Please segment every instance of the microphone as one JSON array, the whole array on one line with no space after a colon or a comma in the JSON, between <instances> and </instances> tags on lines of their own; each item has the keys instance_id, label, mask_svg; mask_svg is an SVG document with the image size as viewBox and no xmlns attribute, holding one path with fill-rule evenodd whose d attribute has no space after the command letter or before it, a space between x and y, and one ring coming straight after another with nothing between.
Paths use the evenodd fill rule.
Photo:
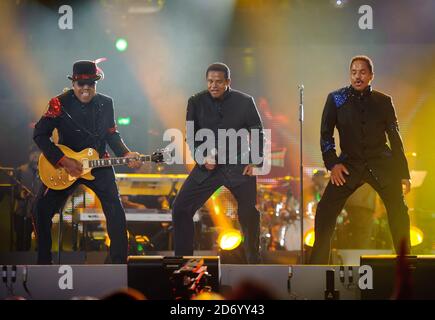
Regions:
<instances>
[{"instance_id":1,"label":"microphone","mask_svg":"<svg viewBox=\"0 0 435 320\"><path fill-rule=\"evenodd\" d=\"M3 265L2 268L2 279L3 283L7 284L7 265Z\"/></svg>"},{"instance_id":2,"label":"microphone","mask_svg":"<svg viewBox=\"0 0 435 320\"><path fill-rule=\"evenodd\" d=\"M27 277L28 271L27 273L28 269L27 271L27 266L23 266L23 272L22 270L23 274L23 283L26 283L27 281Z\"/></svg>"},{"instance_id":3,"label":"microphone","mask_svg":"<svg viewBox=\"0 0 435 320\"><path fill-rule=\"evenodd\" d=\"M339 271L340 282L343 283L345 282L345 275L344 266L340 266Z\"/></svg>"},{"instance_id":4,"label":"microphone","mask_svg":"<svg viewBox=\"0 0 435 320\"><path fill-rule=\"evenodd\" d=\"M300 95L300 102L302 105L303 101L304 86L305 85L302 84L298 85L298 87Z\"/></svg>"},{"instance_id":5,"label":"microphone","mask_svg":"<svg viewBox=\"0 0 435 320\"><path fill-rule=\"evenodd\" d=\"M299 86L298 84L299 94L299 107L300 105L299 112L300 110L299 119L302 123L304 120L303 99L304 101L304 86L305 85L301 84Z\"/></svg>"},{"instance_id":6,"label":"microphone","mask_svg":"<svg viewBox=\"0 0 435 320\"><path fill-rule=\"evenodd\" d=\"M351 266L349 266L348 270L348 274L349 284L352 284L353 282L353 267Z\"/></svg>"},{"instance_id":7,"label":"microphone","mask_svg":"<svg viewBox=\"0 0 435 320\"><path fill-rule=\"evenodd\" d=\"M23 265L22 278L22 284L25 291L29 296L31 299L32 297L32 295L28 288L27 284L28 278L28 268L26 264L24 267Z\"/></svg>"},{"instance_id":8,"label":"microphone","mask_svg":"<svg viewBox=\"0 0 435 320\"><path fill-rule=\"evenodd\" d=\"M14 265L12 267L11 275L11 279L12 283L15 283L16 281L17 271L17 267L18 266Z\"/></svg>"}]
</instances>

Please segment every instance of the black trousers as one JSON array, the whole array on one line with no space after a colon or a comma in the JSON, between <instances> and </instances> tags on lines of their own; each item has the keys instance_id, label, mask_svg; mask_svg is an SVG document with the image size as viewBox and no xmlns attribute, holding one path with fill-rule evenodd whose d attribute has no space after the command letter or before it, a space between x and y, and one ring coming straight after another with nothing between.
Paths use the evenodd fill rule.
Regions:
<instances>
[{"instance_id":1,"label":"black trousers","mask_svg":"<svg viewBox=\"0 0 435 320\"><path fill-rule=\"evenodd\" d=\"M346 185L342 186L337 186L329 182L321 199L318 205L315 218L315 242L312 251L310 261L311 264L329 264L330 253L332 236L335 228L337 217L341 211L348 197L360 186L365 182L371 185L380 196L387 210L388 220L394 246L397 253L400 252L401 242L405 240L407 253L410 253L410 225L407 207L404 200L401 181L400 179L393 181L385 187L382 188L369 171L365 170L362 179L361 184L354 189L348 188Z\"/></svg>"},{"instance_id":2,"label":"black trousers","mask_svg":"<svg viewBox=\"0 0 435 320\"><path fill-rule=\"evenodd\" d=\"M70 187L64 190L52 190L43 185L40 190L36 202L36 223L38 243L38 264L52 264L51 248L52 244L51 229L53 216L62 209L67 199L79 184L85 185L94 191L101 202L106 219L107 229L109 237L111 241L110 250L111 263L126 263L128 248L128 244L125 213L122 205L115 180L114 172L112 168L98 168L91 171L96 180L90 180L79 179Z\"/></svg>"},{"instance_id":3,"label":"black trousers","mask_svg":"<svg viewBox=\"0 0 435 320\"><path fill-rule=\"evenodd\" d=\"M189 175L179 192L173 204L173 230L175 255L180 256L193 255L194 249L194 226L193 217L195 213L219 187L224 186L228 188L234 196L238 203L238 216L244 238L244 247L248 263L259 263L259 245L260 223L260 214L256 207L256 177L251 177L245 182L234 186L225 174L218 168L213 174L200 184L190 175Z\"/></svg>"}]
</instances>

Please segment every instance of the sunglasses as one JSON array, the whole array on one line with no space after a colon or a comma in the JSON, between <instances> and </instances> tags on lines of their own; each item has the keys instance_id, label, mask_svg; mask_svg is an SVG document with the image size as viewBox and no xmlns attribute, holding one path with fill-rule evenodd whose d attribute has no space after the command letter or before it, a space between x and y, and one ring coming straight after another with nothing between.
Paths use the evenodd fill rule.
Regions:
<instances>
[{"instance_id":1,"label":"sunglasses","mask_svg":"<svg viewBox=\"0 0 435 320\"><path fill-rule=\"evenodd\" d=\"M81 80L77 81L76 82L79 87L85 87L83 86L88 85L90 87L95 87L96 85L96 81L79 81Z\"/></svg>"}]
</instances>

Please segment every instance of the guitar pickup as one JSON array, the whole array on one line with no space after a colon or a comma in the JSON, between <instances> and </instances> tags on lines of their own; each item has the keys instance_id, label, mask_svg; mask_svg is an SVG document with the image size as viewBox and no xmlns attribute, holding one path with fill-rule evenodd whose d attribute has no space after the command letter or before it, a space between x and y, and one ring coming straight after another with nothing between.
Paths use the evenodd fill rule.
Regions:
<instances>
[{"instance_id":1,"label":"guitar pickup","mask_svg":"<svg viewBox=\"0 0 435 320\"><path fill-rule=\"evenodd\" d=\"M85 159L87 158L83 159L82 160L83 170L86 170L90 169L89 166L89 159Z\"/></svg>"}]
</instances>

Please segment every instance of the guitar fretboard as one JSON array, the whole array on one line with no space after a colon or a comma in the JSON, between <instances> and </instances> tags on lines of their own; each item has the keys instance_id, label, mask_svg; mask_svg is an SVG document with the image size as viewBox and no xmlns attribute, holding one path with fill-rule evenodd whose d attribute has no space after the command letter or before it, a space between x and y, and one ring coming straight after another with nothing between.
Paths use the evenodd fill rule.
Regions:
<instances>
[{"instance_id":1,"label":"guitar fretboard","mask_svg":"<svg viewBox=\"0 0 435 320\"><path fill-rule=\"evenodd\" d=\"M110 166L127 165L130 161L134 160L138 160L134 158L118 157L120 158L109 158L105 159L89 160L89 168L105 167ZM138 159L143 162L147 162L151 161L151 156L147 155L139 157L141 158Z\"/></svg>"}]
</instances>

